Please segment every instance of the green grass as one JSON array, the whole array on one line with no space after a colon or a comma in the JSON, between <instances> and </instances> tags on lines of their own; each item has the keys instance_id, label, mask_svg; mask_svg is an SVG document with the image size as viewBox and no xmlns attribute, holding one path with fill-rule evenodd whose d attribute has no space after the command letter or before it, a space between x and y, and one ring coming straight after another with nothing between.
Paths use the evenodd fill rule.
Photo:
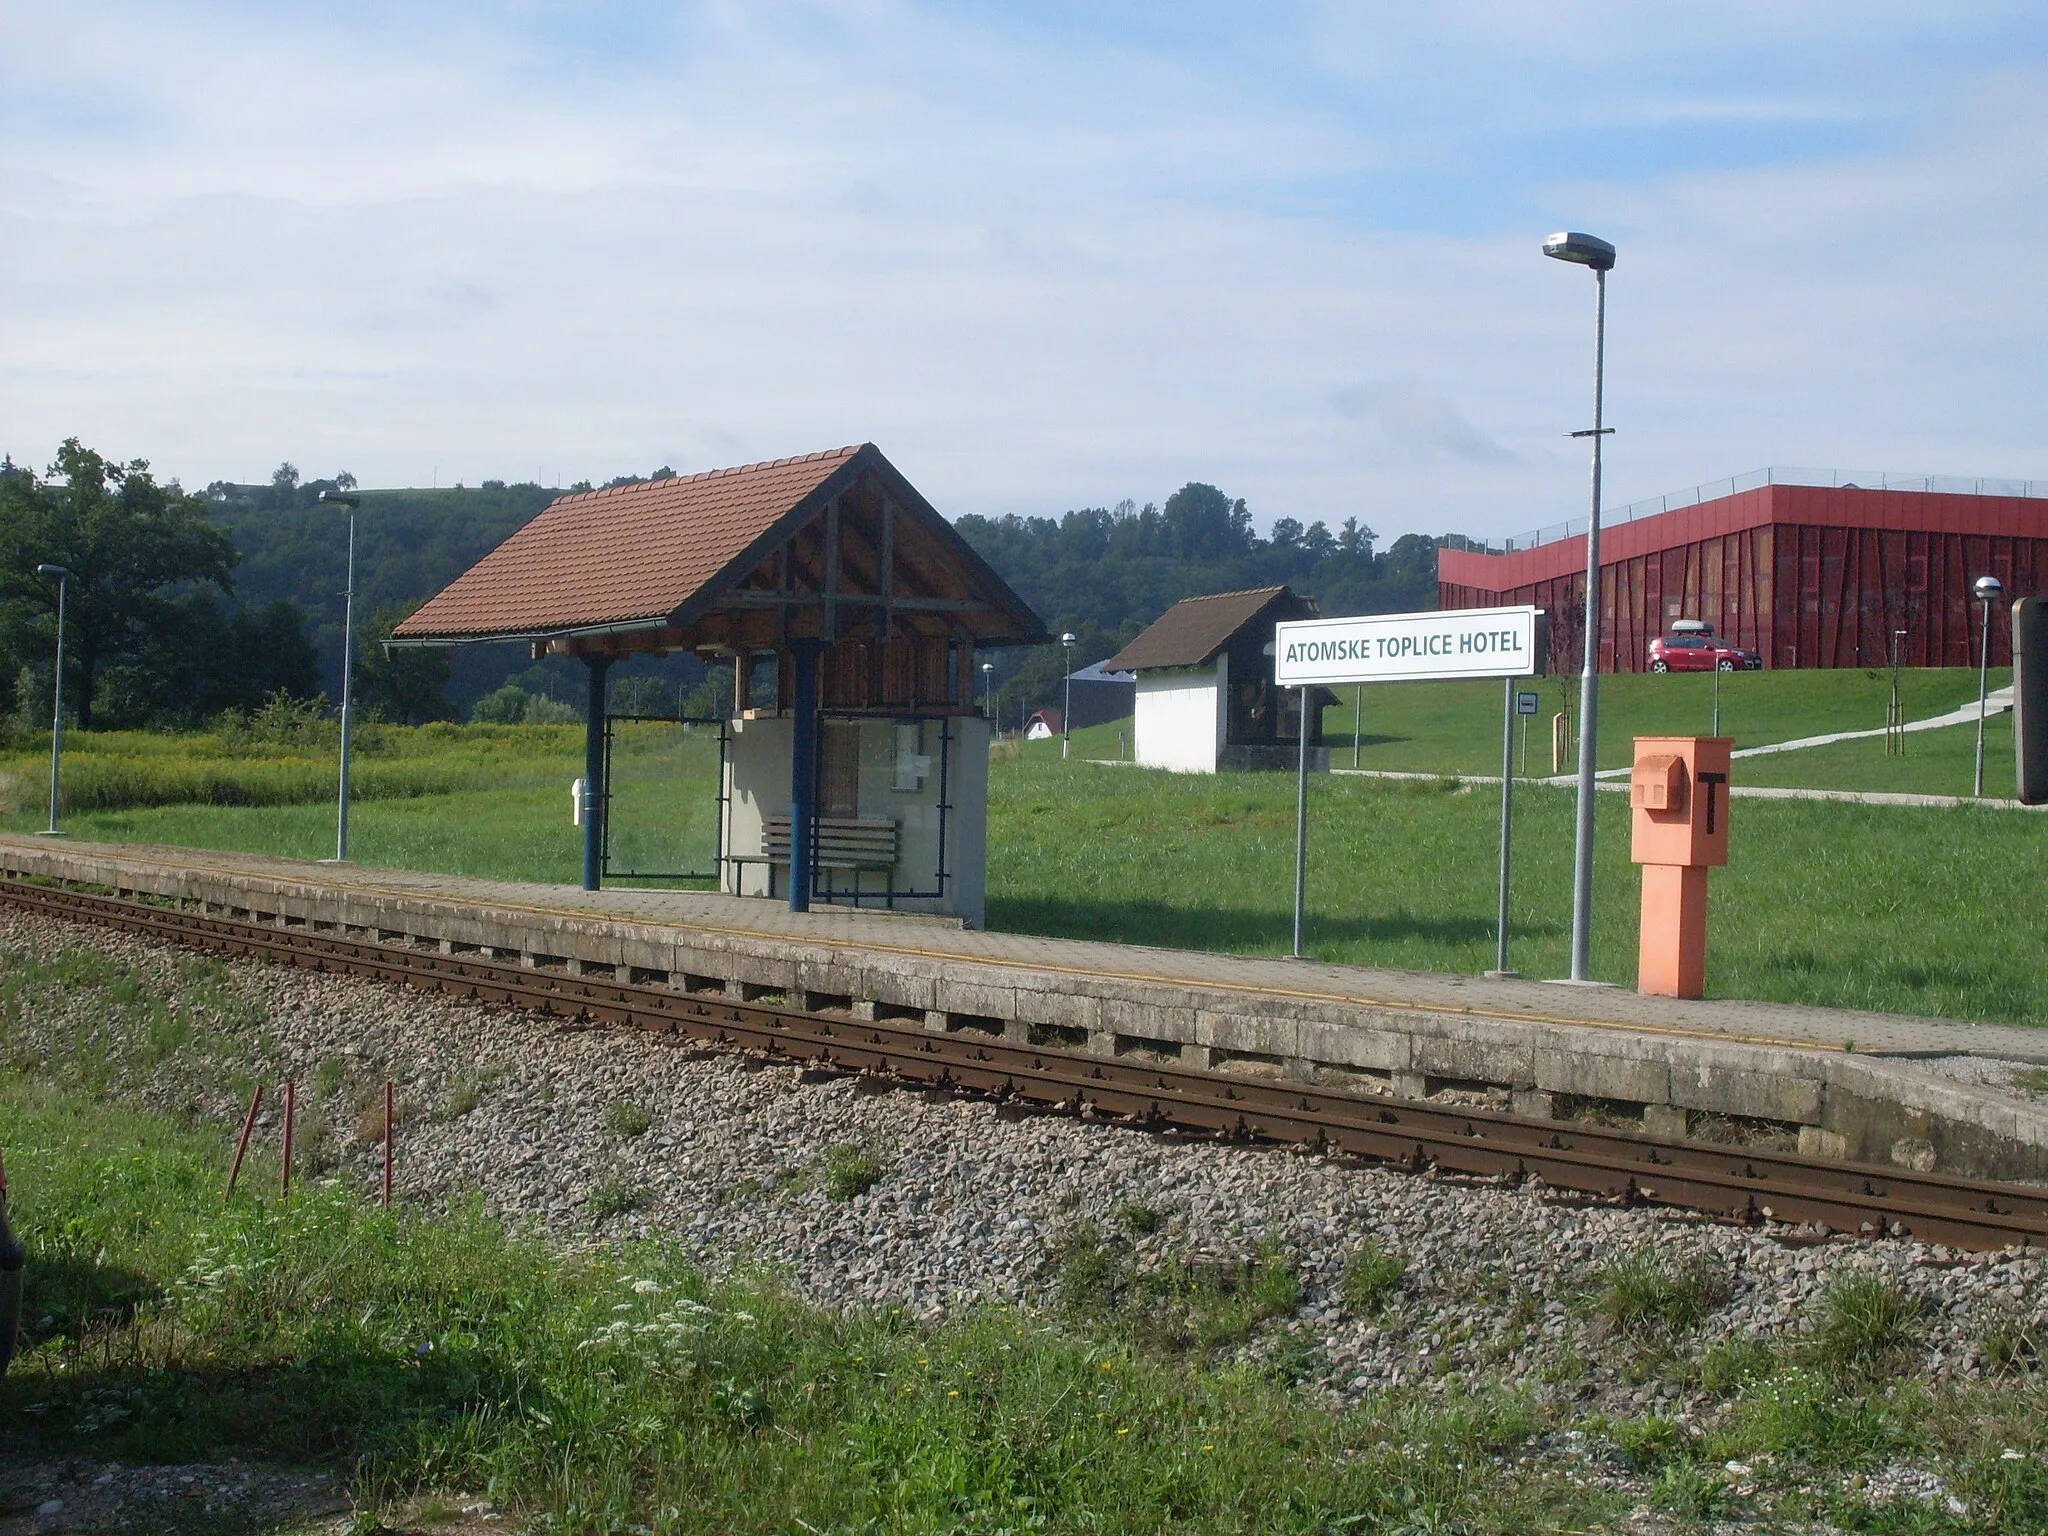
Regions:
<instances>
[{"instance_id":1,"label":"green grass","mask_svg":"<svg viewBox=\"0 0 2048 1536\"><path fill-rule=\"evenodd\" d=\"M1382 685L1364 688L1359 766L1369 769L1498 775L1504 690L1498 681ZM1881 728L1891 687L1889 672L1847 669L1732 673L1720 676L1721 731L1746 747L1844 730ZM1631 759L1630 739L1637 735L1708 734L1712 727L1713 674L1603 675L1599 690L1601 768L1625 766ZM1902 698L1907 720L1936 716L1976 699L1979 679L1974 668L1912 669L1901 673ZM1527 772L1539 776L1551 773L1550 716L1564 710L1576 725L1576 677L1518 681L1517 688L1539 692L1541 714L1529 722ZM1339 703L1324 712L1324 733L1336 766L1351 767L1355 689L1342 688ZM1076 734L1076 749L1086 737L1097 756L1114 756L1114 726ZM1993 689L2010 682L2010 669L1996 669L1990 678Z\"/></svg>"},{"instance_id":2,"label":"green grass","mask_svg":"<svg viewBox=\"0 0 2048 1536\"><path fill-rule=\"evenodd\" d=\"M2048 851L2048 818L2009 812L1742 800L1733 807L1732 863L1712 876L1709 994L2025 1023L2048 1021L2048 973L2038 963L2039 927L2002 872L2038 869ZM1275 954L1290 949L1294 788L1287 774L1186 776L1092 764L1129 723L1077 733L1075 761L1061 762L1056 741L1004 748L990 768L989 923L995 929L1185 948ZM1474 973L1493 964L1498 791L1443 780L1393 781L1330 776L1312 785L1308 947L1328 961ZM493 728L527 751L491 746L494 783L457 793L361 801L351 813L351 854L365 865L570 884L580 875L580 833L569 823L566 782L580 767L545 728ZM311 805L141 807L67 817L74 836L321 858L333 850L333 808ZM1528 975L1560 975L1567 965L1572 793L1529 785L1518 795L1511 961ZM615 837L683 858L708 841L713 797L707 744L650 731L623 752ZM1594 975L1632 984L1638 879L1628 859L1626 797L1602 795L1597 816ZM1839 723L1815 702L1816 690L1876 687L1860 673L1735 674L1728 682L1786 695L1771 708L1788 731ZM1910 737L1907 770L1954 790L1969 728ZM1882 762L1879 742L1857 742L1738 764L1740 779L1824 777L1795 766L1834 752L1855 763ZM1962 673L1918 673L1916 714L1949 703ZM1706 678L1616 678L1617 693L1690 686ZM1994 772L2009 772L2010 720L1993 721ZM442 727L417 752L470 740ZM395 755L415 750L401 731L385 728ZM10 824L26 830L39 816L23 811Z\"/></svg>"},{"instance_id":3,"label":"green grass","mask_svg":"<svg viewBox=\"0 0 2048 1536\"><path fill-rule=\"evenodd\" d=\"M552 1531L1093 1531L1526 1530L1559 1497L1572 1517L1605 1512L1601 1495L1543 1487L1503 1458L1540 1426L1536 1413L1514 1397L1453 1398L1428 1407L1392 1396L1356 1413L1331 1413L1258 1373L1193 1364L1062 1331L1024 1313L989 1308L937 1327L808 1308L765 1279L712 1284L659 1242L567 1253L466 1209L383 1213L338 1188L315 1186L290 1201L219 1203L220 1128L205 1133L17 1082L0 1093L18 1224L31 1249L25 1349L0 1391L0 1425L15 1454L134 1461L249 1459L336 1465L371 1504L452 1490L482 1492Z\"/></svg>"},{"instance_id":4,"label":"green grass","mask_svg":"<svg viewBox=\"0 0 2048 1536\"><path fill-rule=\"evenodd\" d=\"M1971 807L1936 809L1743 800L1732 808L1731 864L1712 875L1708 994L2027 1023L2048 1021L2048 971L2039 965L2040 925L2001 871L2031 871L2048 857L2048 818ZM991 775L989 927L1180 948L1283 954L1290 948L1295 786L1286 774L1197 776L1066 762L1048 746ZM1332 777L1311 785L1308 949L1322 960L1475 973L1493 964L1499 791L1443 781L1391 781ZM1531 786L1517 794L1511 961L1528 975L1560 975L1567 969L1574 797L1570 790ZM1639 879L1629 859L1626 796L1598 799L1593 974L1633 984Z\"/></svg>"},{"instance_id":5,"label":"green grass","mask_svg":"<svg viewBox=\"0 0 2048 1536\"><path fill-rule=\"evenodd\" d=\"M1883 738L1862 739L1738 760L1732 765L1735 784L1964 796L1973 794L1976 728L1973 723L1906 735L1904 755L1886 757ZM2016 794L2013 717L2008 713L1989 717L1985 726L1985 789L1987 797L2011 800Z\"/></svg>"},{"instance_id":6,"label":"green grass","mask_svg":"<svg viewBox=\"0 0 2048 1536\"><path fill-rule=\"evenodd\" d=\"M1376 1240L1370 1240L1346 1257L1340 1288L1341 1297L1348 1308L1362 1315L1377 1315L1397 1297L1407 1269L1406 1257L1382 1247Z\"/></svg>"},{"instance_id":7,"label":"green grass","mask_svg":"<svg viewBox=\"0 0 2048 1536\"><path fill-rule=\"evenodd\" d=\"M1679 1335L1695 1329L1729 1293L1728 1277L1699 1262L1674 1261L1649 1249L1638 1249L1611 1263L1601 1275L1597 1303L1600 1314L1617 1333L1636 1336Z\"/></svg>"}]
</instances>

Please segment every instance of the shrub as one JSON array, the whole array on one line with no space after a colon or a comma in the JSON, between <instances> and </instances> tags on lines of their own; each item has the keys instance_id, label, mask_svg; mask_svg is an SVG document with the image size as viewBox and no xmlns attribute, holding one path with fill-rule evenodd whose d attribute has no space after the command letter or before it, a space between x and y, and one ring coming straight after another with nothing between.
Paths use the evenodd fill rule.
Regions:
<instances>
[{"instance_id":1,"label":"shrub","mask_svg":"<svg viewBox=\"0 0 2048 1536\"><path fill-rule=\"evenodd\" d=\"M1375 1240L1369 1240L1346 1258L1339 1292L1345 1305L1356 1313L1372 1316L1385 1309L1398 1293L1407 1269L1406 1259L1398 1253L1384 1248Z\"/></svg>"}]
</instances>

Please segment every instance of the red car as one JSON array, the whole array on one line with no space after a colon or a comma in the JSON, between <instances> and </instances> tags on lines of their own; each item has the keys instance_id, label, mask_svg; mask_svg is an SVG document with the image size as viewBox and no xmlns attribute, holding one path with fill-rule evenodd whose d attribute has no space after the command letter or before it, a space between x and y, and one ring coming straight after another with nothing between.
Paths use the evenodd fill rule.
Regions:
<instances>
[{"instance_id":1,"label":"red car","mask_svg":"<svg viewBox=\"0 0 2048 1536\"><path fill-rule=\"evenodd\" d=\"M1656 673L1690 670L1717 670L1724 672L1761 669L1764 663L1758 653L1732 645L1709 632L1675 630L1672 634L1653 640L1649 648L1649 670Z\"/></svg>"}]
</instances>

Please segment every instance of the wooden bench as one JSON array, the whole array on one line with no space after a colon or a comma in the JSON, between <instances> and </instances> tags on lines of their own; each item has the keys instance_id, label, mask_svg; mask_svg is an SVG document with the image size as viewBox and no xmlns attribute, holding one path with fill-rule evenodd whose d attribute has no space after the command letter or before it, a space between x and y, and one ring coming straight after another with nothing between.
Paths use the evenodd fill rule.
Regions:
<instances>
[{"instance_id":1,"label":"wooden bench","mask_svg":"<svg viewBox=\"0 0 2048 1536\"><path fill-rule=\"evenodd\" d=\"M891 819L820 816L816 822L815 865L821 869L886 871L894 868L898 857L899 826ZM787 866L791 860L790 817L765 818L763 826L764 849L759 854L730 856L731 863L762 862Z\"/></svg>"}]
</instances>

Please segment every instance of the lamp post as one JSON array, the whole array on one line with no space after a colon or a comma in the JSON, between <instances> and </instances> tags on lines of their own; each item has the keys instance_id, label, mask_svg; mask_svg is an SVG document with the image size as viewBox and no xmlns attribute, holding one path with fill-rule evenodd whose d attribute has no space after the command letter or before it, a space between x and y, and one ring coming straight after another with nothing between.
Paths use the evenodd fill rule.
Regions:
<instances>
[{"instance_id":1,"label":"lamp post","mask_svg":"<svg viewBox=\"0 0 2048 1536\"><path fill-rule=\"evenodd\" d=\"M59 798L62 706L61 699L67 588L69 572L65 566L45 563L37 566L37 574L46 579L54 577L58 583L56 652L53 674L53 702L49 808L49 825L41 835L62 836L59 826Z\"/></svg>"},{"instance_id":2,"label":"lamp post","mask_svg":"<svg viewBox=\"0 0 2048 1536\"><path fill-rule=\"evenodd\" d=\"M984 685L984 711L994 730L999 734L999 724L996 720L993 703L993 686L992 675L994 668L993 663L985 662L980 664Z\"/></svg>"},{"instance_id":3,"label":"lamp post","mask_svg":"<svg viewBox=\"0 0 2048 1536\"><path fill-rule=\"evenodd\" d=\"M1984 790L1984 744L1988 674L1988 655L1991 630L1992 605L2003 595L2003 585L1995 576L1985 575L1974 582L1973 591L1982 608L1980 647L1980 691L1975 753L1974 796L1982 797Z\"/></svg>"},{"instance_id":4,"label":"lamp post","mask_svg":"<svg viewBox=\"0 0 2048 1536\"><path fill-rule=\"evenodd\" d=\"M1604 426L1604 342L1606 278L1616 261L1615 247L1600 238L1577 232L1559 232L1543 242L1545 256L1591 268L1596 280L1595 360L1592 427L1569 435L1592 438L1591 497L1586 556L1587 564L1583 640L1570 980L1589 982L1597 746L1597 671L1599 646L1600 594L1599 536L1602 505L1603 438L1612 430Z\"/></svg>"},{"instance_id":5,"label":"lamp post","mask_svg":"<svg viewBox=\"0 0 2048 1536\"><path fill-rule=\"evenodd\" d=\"M348 826L351 758L354 557L356 515L361 497L351 492L323 489L318 496L319 503L348 507L348 519L342 687L340 715L341 736L340 741L337 840L334 863L346 862L348 855Z\"/></svg>"},{"instance_id":6,"label":"lamp post","mask_svg":"<svg viewBox=\"0 0 2048 1536\"><path fill-rule=\"evenodd\" d=\"M1063 761L1070 755L1071 682L1072 678L1071 649L1077 638L1072 632L1063 632L1060 638L1063 649L1063 671L1062 752Z\"/></svg>"}]
</instances>

